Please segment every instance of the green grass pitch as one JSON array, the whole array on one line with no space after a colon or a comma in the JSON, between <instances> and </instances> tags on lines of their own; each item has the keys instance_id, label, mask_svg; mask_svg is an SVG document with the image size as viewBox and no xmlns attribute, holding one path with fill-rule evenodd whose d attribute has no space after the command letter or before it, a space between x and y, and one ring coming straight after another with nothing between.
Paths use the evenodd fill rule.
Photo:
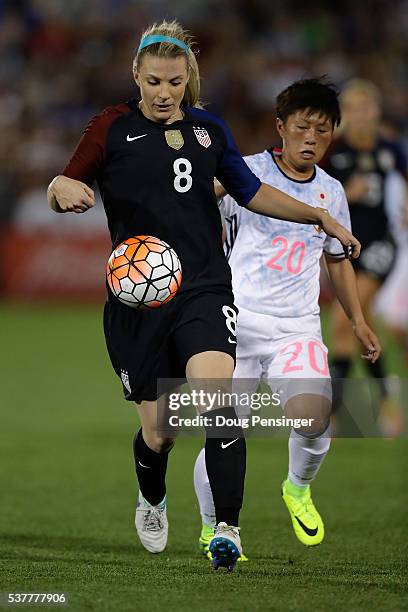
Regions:
<instances>
[{"instance_id":1,"label":"green grass pitch","mask_svg":"<svg viewBox=\"0 0 408 612\"><path fill-rule=\"evenodd\" d=\"M181 438L171 456L168 475L169 545L165 553L153 557L143 550L136 537L133 522L136 488L130 442L137 427L136 410L122 399L120 386L109 367L101 327L101 309L54 310L2 307L0 311L1 339L1 453L0 592L67 592L69 599L67 610L158 611L253 611L408 610L406 571L407 559L407 440L336 440L313 488L314 498L326 522L327 538L322 546L307 550L296 540L278 490L287 468L286 440L249 440L245 507L242 513L242 540L250 561L239 566L230 576L222 570L214 572L196 550L200 523L192 485L193 463L201 442L199 438Z\"/></svg>"}]
</instances>

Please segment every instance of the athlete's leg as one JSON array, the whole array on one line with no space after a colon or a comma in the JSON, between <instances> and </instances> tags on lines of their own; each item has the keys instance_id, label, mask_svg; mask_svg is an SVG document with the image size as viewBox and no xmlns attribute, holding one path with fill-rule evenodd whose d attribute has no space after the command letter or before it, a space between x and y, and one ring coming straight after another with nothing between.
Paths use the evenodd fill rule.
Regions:
<instances>
[{"instance_id":1,"label":"athlete's leg","mask_svg":"<svg viewBox=\"0 0 408 612\"><path fill-rule=\"evenodd\" d=\"M299 394L289 400L286 405L285 410L286 416L295 419L314 419L310 425L292 429L289 441L289 461L288 478L294 484L300 487L305 487L313 481L330 447L330 435L328 430L331 410L331 402L327 396L315 394Z\"/></svg>"},{"instance_id":2,"label":"athlete's leg","mask_svg":"<svg viewBox=\"0 0 408 612\"><path fill-rule=\"evenodd\" d=\"M376 313L380 316L388 331L393 337L401 351L405 361L406 367L408 367L408 285L406 281L406 271L408 268L408 241L399 245L397 254L397 258L390 274L376 296L375 303L375 307Z\"/></svg>"},{"instance_id":3,"label":"athlete's leg","mask_svg":"<svg viewBox=\"0 0 408 612\"><path fill-rule=\"evenodd\" d=\"M162 552L167 544L168 526L166 507L166 490L165 479L167 467L168 454L174 444L174 438L164 437L158 428L158 421L159 415L156 401L144 401L137 407L141 423L141 427L134 439L133 448L136 472L139 484L139 498L136 510L135 523L139 537L144 547L151 552L155 553Z\"/></svg>"},{"instance_id":4,"label":"athlete's leg","mask_svg":"<svg viewBox=\"0 0 408 612\"><path fill-rule=\"evenodd\" d=\"M377 424L382 434L388 437L396 437L402 433L404 426L404 411L398 400L393 397L392 391L387 383L387 374L384 356L381 355L375 363L366 362L366 365L372 377L376 379L381 396L378 414L378 419ZM363 272L357 273L357 284L364 315L369 325L373 328L373 315L372 310L376 295L381 285L380 281Z\"/></svg>"},{"instance_id":5,"label":"athlete's leg","mask_svg":"<svg viewBox=\"0 0 408 612\"><path fill-rule=\"evenodd\" d=\"M199 453L195 462L193 478L195 491L199 505L202 522L202 526L199 541L200 550L206 555L210 556L208 548L216 522L214 502L207 472L205 457L205 450L203 447ZM241 349L238 345L236 364L234 372L234 380L240 381L245 380L245 393L250 394L255 391L258 387L261 374L261 366L259 357L250 356L240 357ZM247 557L241 553L238 561L246 561ZM241 386L238 382L239 391Z\"/></svg>"},{"instance_id":6,"label":"athlete's leg","mask_svg":"<svg viewBox=\"0 0 408 612\"><path fill-rule=\"evenodd\" d=\"M136 472L138 478L140 489L145 499L152 505L157 505L164 499L166 491L165 480L168 458L168 454L174 444L175 440L169 437L163 437L158 430L158 416L157 401L144 401L137 407L141 423L141 427L134 438L133 447Z\"/></svg>"},{"instance_id":7,"label":"athlete's leg","mask_svg":"<svg viewBox=\"0 0 408 612\"><path fill-rule=\"evenodd\" d=\"M289 339L274 351L275 355L267 365L267 373L271 386L278 380L282 391L281 398L286 418L292 419L301 426L292 429L289 440L289 466L287 478L282 485L282 497L288 509L296 536L303 544L312 546L320 543L324 536L324 528L322 520L311 499L310 484L315 477L330 447L330 437L328 429L331 410L331 386L327 362L327 349L323 343L316 323L305 318L303 321L293 322L292 327L307 329L309 325L313 333L309 336L291 334L293 338L291 343Z\"/></svg>"},{"instance_id":8,"label":"athlete's leg","mask_svg":"<svg viewBox=\"0 0 408 612\"><path fill-rule=\"evenodd\" d=\"M233 407L222 401L204 414L209 421L206 428L205 461L210 486L213 496L217 528L209 546L214 558L214 568L224 564L231 570L242 551L238 529L240 509L242 505L246 464L246 446L242 430L237 420L236 413ZM231 355L218 351L207 351L193 355L187 362L186 375L191 387L204 391L217 397L218 391L228 394L232 392L232 376L234 368L234 360ZM231 420L235 423L217 433L216 420L219 415Z\"/></svg>"},{"instance_id":9,"label":"athlete's leg","mask_svg":"<svg viewBox=\"0 0 408 612\"><path fill-rule=\"evenodd\" d=\"M216 523L214 503L211 489L208 477L205 461L205 449L202 448L197 457L194 468L194 486L199 505L202 522L201 530L199 540L199 548L202 554L212 560L212 555L209 550L209 546L214 534ZM248 558L241 552L241 556L237 560L241 562L248 561Z\"/></svg>"},{"instance_id":10,"label":"athlete's leg","mask_svg":"<svg viewBox=\"0 0 408 612\"><path fill-rule=\"evenodd\" d=\"M356 341L353 334L351 325L339 303L337 301L333 306L332 312L333 326L333 333L331 361L331 370L334 380L347 378L354 357L356 353ZM372 306L376 294L382 283L377 279L363 271L356 272L356 280L362 308L364 316L368 324L372 326ZM383 358L381 357L373 364L367 363L368 368L372 376L378 379L379 384L382 395L386 396L386 390L384 382L385 376ZM340 393L337 391L334 406L335 410L339 404Z\"/></svg>"},{"instance_id":11,"label":"athlete's leg","mask_svg":"<svg viewBox=\"0 0 408 612\"><path fill-rule=\"evenodd\" d=\"M216 522L215 510L213 498L206 467L205 454L205 448L202 448L197 456L193 473L194 487L198 502L203 527L205 526L210 529L214 529Z\"/></svg>"},{"instance_id":12,"label":"athlete's leg","mask_svg":"<svg viewBox=\"0 0 408 612\"><path fill-rule=\"evenodd\" d=\"M393 397L393 391L387 383L387 371L385 365L385 358L381 355L375 363L365 362L370 374L377 382L381 397L379 407L377 424L380 431L387 437L395 437L401 434L404 427L404 414L403 409L397 398ZM359 271L356 276L358 289L363 312L366 320L371 327L374 328L373 315L373 305L377 294L381 286L381 281L368 274L363 271Z\"/></svg>"},{"instance_id":13,"label":"athlete's leg","mask_svg":"<svg viewBox=\"0 0 408 612\"><path fill-rule=\"evenodd\" d=\"M239 515L242 503L246 463L246 446L241 427L237 424L220 432L220 438L215 425L215 415L220 415L237 420L234 408L230 405L218 405L206 414L211 420L210 426L206 428L205 459L210 485L213 494L216 518L216 523L225 522L230 525L238 525ZM188 360L186 371L187 377L190 383L195 386L199 385L207 393L212 393L216 394L222 380L223 391L230 394L232 390L231 383L234 366L234 360L230 355L216 351L207 351L195 355Z\"/></svg>"},{"instance_id":14,"label":"athlete's leg","mask_svg":"<svg viewBox=\"0 0 408 612\"><path fill-rule=\"evenodd\" d=\"M205 460L205 452L202 448L197 458L194 469L194 485L196 494L199 504L203 525L212 526L216 525L215 511L212 493L208 477ZM242 350L238 345L236 363L234 374L234 380L238 382L238 394L241 390L241 386L238 381L245 380L245 392L248 394L255 392L258 386L261 374L261 364L258 356L251 356L241 357L240 354Z\"/></svg>"},{"instance_id":15,"label":"athlete's leg","mask_svg":"<svg viewBox=\"0 0 408 612\"><path fill-rule=\"evenodd\" d=\"M372 307L377 293L382 283L377 279L362 271L359 271L356 276L358 290L363 313L368 324L373 328L373 318ZM366 362L368 369L372 377L377 379L377 380L382 397L387 396L387 391L385 381L386 376L385 369L384 360L382 356L380 356L375 363Z\"/></svg>"},{"instance_id":16,"label":"athlete's leg","mask_svg":"<svg viewBox=\"0 0 408 612\"><path fill-rule=\"evenodd\" d=\"M333 412L336 413L339 409L342 403L344 391L344 381L349 375L354 357L358 354L357 343L352 328L351 324L338 301L334 301L332 308L332 344L330 364L331 373L333 381ZM361 270L356 271L356 280L363 313L369 325L371 317L371 304L380 286L380 281ZM376 363L369 365L370 373L374 376L383 374L382 359L381 356ZM382 384L382 393L384 389L384 385Z\"/></svg>"},{"instance_id":17,"label":"athlete's leg","mask_svg":"<svg viewBox=\"0 0 408 612\"><path fill-rule=\"evenodd\" d=\"M288 509L296 536L304 545L311 546L320 544L324 537L324 525L322 519L313 502L311 496L310 484L315 478L330 448L330 442L329 423L331 407L330 399L324 395L307 393L292 397L287 403L285 409L286 416L297 419L314 419L310 426L292 429L289 439L289 460L288 475L282 486L282 497Z\"/></svg>"}]
</instances>

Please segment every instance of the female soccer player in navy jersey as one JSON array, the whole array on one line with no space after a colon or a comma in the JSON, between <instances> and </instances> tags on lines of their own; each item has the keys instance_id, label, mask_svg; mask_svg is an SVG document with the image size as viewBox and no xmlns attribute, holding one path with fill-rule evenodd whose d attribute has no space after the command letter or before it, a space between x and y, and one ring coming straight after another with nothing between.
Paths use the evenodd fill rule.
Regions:
<instances>
[{"instance_id":1,"label":"female soccer player in navy jersey","mask_svg":"<svg viewBox=\"0 0 408 612\"><path fill-rule=\"evenodd\" d=\"M125 398L137 402L142 426L134 439L134 455L140 492L136 515L136 527L143 545L151 552L161 552L166 546L168 528L166 514L165 481L168 453L175 441L158 432L157 380L161 378L216 379L230 380L234 369L236 309L232 292L230 270L223 254L221 221L214 192L213 177L217 178L240 205L260 214L320 226L329 234L336 237L358 257L359 242L325 211L302 204L274 188L262 183L249 169L238 152L228 128L221 120L201 108L199 102L200 79L190 37L176 21L150 27L143 35L133 65L135 81L140 89L141 98L107 108L91 120L63 173L52 181L48 189L48 202L56 212L85 212L94 205L94 195L90 186L96 179L102 196L113 246L132 236L148 233L168 242L179 255L183 269L183 281L178 295L168 304L154 311L136 311L123 305L109 293L104 315L105 336L111 360L117 375L126 374ZM245 441L238 426L215 437L209 434L216 415L235 416L234 408L215 406L206 429L205 457L216 511L217 527L210 546L216 564L232 569L241 550L238 522L242 502L246 455Z\"/></svg>"}]
</instances>

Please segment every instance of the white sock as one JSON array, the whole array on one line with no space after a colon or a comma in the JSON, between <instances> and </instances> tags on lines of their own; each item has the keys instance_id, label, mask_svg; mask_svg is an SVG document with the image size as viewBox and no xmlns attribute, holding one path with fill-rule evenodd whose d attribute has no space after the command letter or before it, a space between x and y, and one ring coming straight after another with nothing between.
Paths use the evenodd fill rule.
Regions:
<instances>
[{"instance_id":1,"label":"white sock","mask_svg":"<svg viewBox=\"0 0 408 612\"><path fill-rule=\"evenodd\" d=\"M205 457L205 449L203 448L198 455L194 467L194 487L199 504L201 517L203 523L209 526L215 527L216 521L214 503L206 468Z\"/></svg>"},{"instance_id":2,"label":"white sock","mask_svg":"<svg viewBox=\"0 0 408 612\"><path fill-rule=\"evenodd\" d=\"M298 486L306 486L311 483L316 476L321 465L329 449L331 440L329 428L319 436L315 437L310 437L302 436L292 429L289 439L289 469L288 476L291 482Z\"/></svg>"}]
</instances>

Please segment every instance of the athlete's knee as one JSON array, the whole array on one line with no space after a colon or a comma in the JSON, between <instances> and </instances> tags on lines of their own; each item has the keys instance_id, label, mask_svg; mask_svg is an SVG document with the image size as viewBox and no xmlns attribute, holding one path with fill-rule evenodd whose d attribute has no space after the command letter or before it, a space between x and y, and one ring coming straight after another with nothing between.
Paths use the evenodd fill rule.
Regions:
<instances>
[{"instance_id":1,"label":"athlete's knee","mask_svg":"<svg viewBox=\"0 0 408 612\"><path fill-rule=\"evenodd\" d=\"M234 369L234 359L230 354L220 351L205 351L194 355L188 360L186 367L187 379L207 379L207 385L211 379L231 379Z\"/></svg>"},{"instance_id":2,"label":"athlete's knee","mask_svg":"<svg viewBox=\"0 0 408 612\"><path fill-rule=\"evenodd\" d=\"M313 439L322 437L328 429L330 422L327 420L314 420L310 419L311 423L309 425L297 427L295 431L300 435L304 437ZM330 441L330 435L329 438Z\"/></svg>"},{"instance_id":3,"label":"athlete's knee","mask_svg":"<svg viewBox=\"0 0 408 612\"><path fill-rule=\"evenodd\" d=\"M296 431L301 435L312 436L320 436L322 432L326 431L330 423L331 407L331 402L329 398L323 395L313 394L307 394L303 393L295 396L288 400L285 407L285 416L294 419L297 423Z\"/></svg>"},{"instance_id":4,"label":"athlete's knee","mask_svg":"<svg viewBox=\"0 0 408 612\"><path fill-rule=\"evenodd\" d=\"M153 431L147 431L143 430L143 437L148 447L152 450L157 453L165 453L170 451L173 447L175 443L175 439L165 436L160 436L157 432Z\"/></svg>"}]
</instances>

